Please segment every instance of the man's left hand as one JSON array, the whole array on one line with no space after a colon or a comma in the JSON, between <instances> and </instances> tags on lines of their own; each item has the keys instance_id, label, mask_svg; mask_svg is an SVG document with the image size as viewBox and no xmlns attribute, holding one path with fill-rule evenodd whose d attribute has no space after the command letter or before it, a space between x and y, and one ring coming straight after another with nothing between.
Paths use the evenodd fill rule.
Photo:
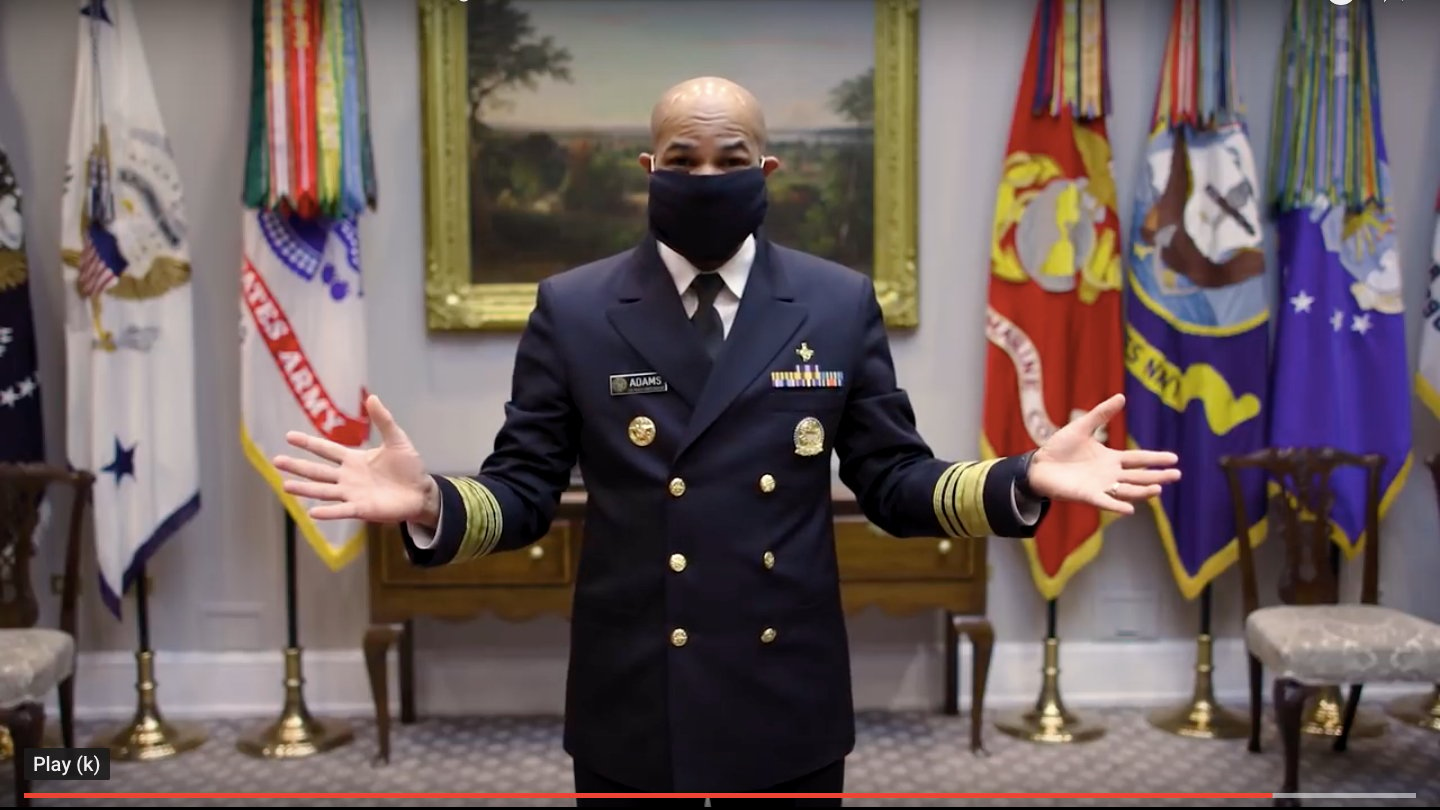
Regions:
<instances>
[{"instance_id":1,"label":"man's left hand","mask_svg":"<svg viewBox=\"0 0 1440 810\"><path fill-rule=\"evenodd\" d=\"M1030 463L1028 477L1030 488L1040 495L1051 499L1080 502L1125 515L1134 514L1133 504L1159 495L1163 485L1179 480L1178 455L1168 452L1111 449L1095 438L1096 431L1108 424L1124 407L1125 397L1117 394L1056 432L1035 454Z\"/></svg>"}]
</instances>

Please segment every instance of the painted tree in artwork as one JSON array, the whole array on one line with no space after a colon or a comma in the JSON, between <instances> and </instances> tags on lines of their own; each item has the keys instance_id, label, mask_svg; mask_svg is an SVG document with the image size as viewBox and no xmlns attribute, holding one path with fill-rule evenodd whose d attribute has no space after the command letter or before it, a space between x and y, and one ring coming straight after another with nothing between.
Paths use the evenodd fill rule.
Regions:
<instances>
[{"instance_id":1,"label":"painted tree in artwork","mask_svg":"<svg viewBox=\"0 0 1440 810\"><path fill-rule=\"evenodd\" d=\"M492 223L486 179L480 154L487 140L486 111L504 108L508 104L504 91L521 88L534 90L541 79L570 82L571 54L548 36L537 36L528 13L509 0L470 0L466 3L468 64L467 73L470 130L470 183L472 256L479 255L478 247L491 235Z\"/></svg>"}]
</instances>

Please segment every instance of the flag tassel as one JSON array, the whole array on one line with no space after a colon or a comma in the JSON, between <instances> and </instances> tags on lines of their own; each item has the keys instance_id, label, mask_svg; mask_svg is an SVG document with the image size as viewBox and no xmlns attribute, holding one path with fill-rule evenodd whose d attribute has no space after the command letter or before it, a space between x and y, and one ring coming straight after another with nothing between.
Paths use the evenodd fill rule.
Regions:
<instances>
[{"instance_id":1,"label":"flag tassel","mask_svg":"<svg viewBox=\"0 0 1440 810\"><path fill-rule=\"evenodd\" d=\"M253 757L269 759L292 759L305 757L335 749L354 740L353 729L342 720L316 718L309 712L303 692L302 650L299 643L296 557L297 553L297 528L294 518L285 511L285 569L288 642L285 651L285 700L279 718L273 722L241 736L237 743L237 750Z\"/></svg>"},{"instance_id":2,"label":"flag tassel","mask_svg":"<svg viewBox=\"0 0 1440 810\"><path fill-rule=\"evenodd\" d=\"M1057 632L1057 600L1051 598L1047 603L1047 632L1044 644L1044 657L1041 689L1034 708L1002 717L996 723L997 728L1007 735L1031 742L1050 744L1082 743L1100 739L1107 732L1105 727L1067 710L1062 701L1059 683L1059 640Z\"/></svg>"},{"instance_id":3,"label":"flag tassel","mask_svg":"<svg viewBox=\"0 0 1440 810\"><path fill-rule=\"evenodd\" d=\"M137 709L131 721L118 729L100 734L91 746L109 749L112 759L118 761L152 761L170 758L197 748L207 740L207 733L197 724L172 722L164 718L159 707L157 682L154 677L154 653L150 645L147 598L150 583L142 562L137 564L134 588L138 631L137 658Z\"/></svg>"}]
</instances>

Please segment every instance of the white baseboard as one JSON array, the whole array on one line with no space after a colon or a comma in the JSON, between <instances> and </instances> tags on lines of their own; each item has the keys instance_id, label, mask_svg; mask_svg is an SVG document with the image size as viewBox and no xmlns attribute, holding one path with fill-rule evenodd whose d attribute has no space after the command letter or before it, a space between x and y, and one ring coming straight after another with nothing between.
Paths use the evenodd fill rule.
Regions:
<instances>
[{"instance_id":1,"label":"white baseboard","mask_svg":"<svg viewBox=\"0 0 1440 810\"><path fill-rule=\"evenodd\" d=\"M416 650L417 704L421 715L557 714L563 711L565 656L482 656L449 650ZM1193 641L1109 642L1061 642L1059 655L1061 697L1069 707L1154 706L1182 702L1193 692L1196 646ZM157 652L154 660L160 711L171 718L276 717L283 703L283 659L280 652ZM943 685L941 654L928 646L869 646L854 650L853 671L856 706L863 709L933 709L941 705ZM359 650L317 650L303 654L307 706L317 714L365 718L374 714L363 656ZM102 652L81 654L76 689L77 716L81 719L126 719L135 712L135 660L129 652ZM986 697L987 709L1013 708L1033 703L1040 689L1043 648L1039 642L998 643L992 657ZM1238 639L1216 641L1214 687L1218 701L1239 711L1248 701L1246 660ZM1375 684L1366 687L1365 702L1425 691L1429 687L1413 684ZM960 654L960 706L969 707L971 650L963 643ZM389 663L392 712L398 712L398 684L394 652Z\"/></svg>"}]
</instances>

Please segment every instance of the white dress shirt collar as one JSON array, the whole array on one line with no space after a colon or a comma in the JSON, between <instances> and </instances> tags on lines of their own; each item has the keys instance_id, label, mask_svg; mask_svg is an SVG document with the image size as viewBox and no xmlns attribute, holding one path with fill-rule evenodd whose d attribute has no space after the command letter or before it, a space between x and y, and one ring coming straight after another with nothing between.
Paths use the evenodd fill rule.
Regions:
<instances>
[{"instance_id":1,"label":"white dress shirt collar","mask_svg":"<svg viewBox=\"0 0 1440 810\"><path fill-rule=\"evenodd\" d=\"M735 254L717 270L729 291L738 299L742 298L756 252L755 237L752 235L747 237ZM684 296L694 279L700 272L689 261L662 242L657 242L660 256L671 275L679 295Z\"/></svg>"}]
</instances>

